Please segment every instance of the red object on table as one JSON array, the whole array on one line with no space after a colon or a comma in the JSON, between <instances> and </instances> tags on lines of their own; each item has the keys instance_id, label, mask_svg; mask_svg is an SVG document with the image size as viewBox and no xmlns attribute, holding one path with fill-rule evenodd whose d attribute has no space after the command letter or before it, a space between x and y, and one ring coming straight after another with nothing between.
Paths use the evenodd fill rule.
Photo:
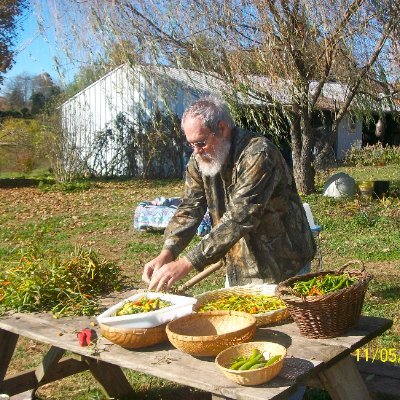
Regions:
<instances>
[{"instance_id":1,"label":"red object on table","mask_svg":"<svg viewBox=\"0 0 400 400\"><path fill-rule=\"evenodd\" d=\"M92 344L93 340L95 340L97 336L95 330L89 328L85 328L81 330L81 331L77 333L77 337L80 345L83 346L87 346Z\"/></svg>"}]
</instances>

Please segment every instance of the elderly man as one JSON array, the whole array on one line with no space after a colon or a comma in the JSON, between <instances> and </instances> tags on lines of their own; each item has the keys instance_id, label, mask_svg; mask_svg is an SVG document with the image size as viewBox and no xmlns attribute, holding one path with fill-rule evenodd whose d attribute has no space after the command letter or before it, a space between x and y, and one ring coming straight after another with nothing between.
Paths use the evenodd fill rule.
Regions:
<instances>
[{"instance_id":1,"label":"elderly man","mask_svg":"<svg viewBox=\"0 0 400 400\"><path fill-rule=\"evenodd\" d=\"M182 127L188 142L194 150L187 167L185 190L182 202L166 229L164 246L160 254L145 265L142 278L149 285L149 289L161 290L169 287L187 275L193 268L201 272L205 266L223 259L225 263L229 286L253 283L277 283L300 272L313 258L316 250L314 240L291 172L276 146L264 136L235 127L227 105L216 99L207 98L196 101L185 112L182 118ZM183 257L177 258L194 236L208 206L213 222L213 230Z\"/></svg>"}]
</instances>

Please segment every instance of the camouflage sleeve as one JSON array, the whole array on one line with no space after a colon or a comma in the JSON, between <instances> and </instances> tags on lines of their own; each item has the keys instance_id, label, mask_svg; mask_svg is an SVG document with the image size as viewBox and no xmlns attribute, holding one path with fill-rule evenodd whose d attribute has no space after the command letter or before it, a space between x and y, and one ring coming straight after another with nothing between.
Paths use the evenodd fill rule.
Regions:
<instances>
[{"instance_id":1,"label":"camouflage sleeve","mask_svg":"<svg viewBox=\"0 0 400 400\"><path fill-rule=\"evenodd\" d=\"M175 258L183 251L190 242L196 233L198 227L202 220L207 208L207 204L205 195L203 182L195 164L193 157L190 158L187 169L184 195L181 203L165 230L164 237L164 242L163 249L167 249L171 251Z\"/></svg>"},{"instance_id":2,"label":"camouflage sleeve","mask_svg":"<svg viewBox=\"0 0 400 400\"><path fill-rule=\"evenodd\" d=\"M245 155L236 168L236 178L234 170L233 183L229 189L229 201L226 211L218 224L214 227L209 235L205 236L201 242L186 255L189 260L196 269L201 270L207 265L221 260L234 244L247 233L257 228L270 198L280 181L285 178L284 168L277 152L270 148L264 150Z\"/></svg>"}]
</instances>

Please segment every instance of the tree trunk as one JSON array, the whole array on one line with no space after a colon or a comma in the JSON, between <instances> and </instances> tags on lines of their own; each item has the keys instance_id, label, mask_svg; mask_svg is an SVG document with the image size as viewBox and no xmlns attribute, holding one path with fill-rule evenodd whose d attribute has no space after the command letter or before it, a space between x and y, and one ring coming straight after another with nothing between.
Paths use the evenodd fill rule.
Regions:
<instances>
[{"instance_id":1,"label":"tree trunk","mask_svg":"<svg viewBox=\"0 0 400 400\"><path fill-rule=\"evenodd\" d=\"M315 166L317 170L327 170L334 167L336 163L336 158L334 149L334 145L336 140L338 128L339 121L335 120L332 125L332 129L329 135L324 137L323 143L322 147L317 155L317 159L315 161Z\"/></svg>"},{"instance_id":2,"label":"tree trunk","mask_svg":"<svg viewBox=\"0 0 400 400\"><path fill-rule=\"evenodd\" d=\"M314 183L315 171L312 162L312 155L313 139L311 126L311 122L304 114L299 112L299 109L294 108L290 118L290 131L292 147L293 171L295 181L298 192L302 194L309 194L315 192L315 181Z\"/></svg>"}]
</instances>

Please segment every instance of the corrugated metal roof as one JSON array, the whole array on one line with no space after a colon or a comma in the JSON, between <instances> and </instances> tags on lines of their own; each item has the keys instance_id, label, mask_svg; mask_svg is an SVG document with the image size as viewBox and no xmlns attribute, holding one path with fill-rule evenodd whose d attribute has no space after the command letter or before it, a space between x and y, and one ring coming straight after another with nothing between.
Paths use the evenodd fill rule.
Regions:
<instances>
[{"instance_id":1,"label":"corrugated metal roof","mask_svg":"<svg viewBox=\"0 0 400 400\"><path fill-rule=\"evenodd\" d=\"M227 89L227 87L223 80L211 75L209 75L195 71L186 69L172 67L154 66L148 66L144 67L138 67L145 72L152 72L161 76L165 75L174 80L182 84L198 91L218 94L222 93L223 89Z\"/></svg>"},{"instance_id":2,"label":"corrugated metal roof","mask_svg":"<svg viewBox=\"0 0 400 400\"><path fill-rule=\"evenodd\" d=\"M118 69L126 68L128 74L136 70L141 72L149 80L161 81L167 79L198 92L222 97L233 92L232 88L221 78L214 74L208 74L188 69L165 66L147 65L141 65L132 67L127 64L122 64L66 101L63 106L93 86L106 79L109 75L115 73ZM262 76L250 75L243 78L243 84L254 89L246 95L240 93L236 95L237 99L243 103L250 104L264 105L269 103L264 99L270 97L274 101L280 102L284 104L291 104L291 100L296 96L296 87L291 82L280 79L273 79ZM338 107L345 100L349 86L335 82L326 82L323 87L320 97L317 102L318 108L333 110ZM312 81L310 84L310 95L312 95L316 89L318 82ZM263 97L263 93L269 95Z\"/></svg>"}]
</instances>

